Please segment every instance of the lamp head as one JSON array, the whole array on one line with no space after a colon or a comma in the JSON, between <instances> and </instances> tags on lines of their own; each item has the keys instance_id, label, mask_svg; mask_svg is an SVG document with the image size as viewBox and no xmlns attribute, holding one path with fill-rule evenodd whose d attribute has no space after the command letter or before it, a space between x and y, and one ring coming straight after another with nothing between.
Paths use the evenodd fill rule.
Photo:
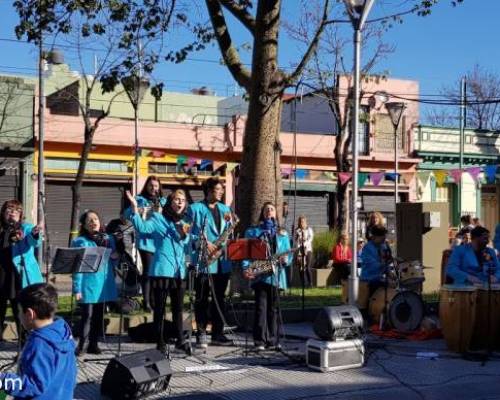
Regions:
<instances>
[{"instance_id":1,"label":"lamp head","mask_svg":"<svg viewBox=\"0 0 500 400\"><path fill-rule=\"evenodd\" d=\"M407 105L403 102L386 102L385 105L391 119L391 121L394 127L397 128L400 122L402 116Z\"/></svg>"}]
</instances>

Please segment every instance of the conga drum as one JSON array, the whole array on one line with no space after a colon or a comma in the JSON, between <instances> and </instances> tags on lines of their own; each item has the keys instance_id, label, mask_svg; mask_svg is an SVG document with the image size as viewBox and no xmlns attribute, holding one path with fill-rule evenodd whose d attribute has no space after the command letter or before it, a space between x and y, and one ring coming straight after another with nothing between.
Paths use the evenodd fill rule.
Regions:
<instances>
[{"instance_id":1,"label":"conga drum","mask_svg":"<svg viewBox=\"0 0 500 400\"><path fill-rule=\"evenodd\" d=\"M420 325L424 315L424 305L421 296L415 292L403 289L398 290L391 288L387 288L387 322L390 327L402 332L410 332L416 330ZM385 288L378 288L369 299L369 315L372 322L380 323L380 319L384 311L386 300Z\"/></svg>"},{"instance_id":2,"label":"conga drum","mask_svg":"<svg viewBox=\"0 0 500 400\"><path fill-rule=\"evenodd\" d=\"M443 335L449 350L462 353L469 350L475 323L477 291L475 287L471 286L449 285L443 285L440 292L439 314Z\"/></svg>"},{"instance_id":3,"label":"conga drum","mask_svg":"<svg viewBox=\"0 0 500 400\"><path fill-rule=\"evenodd\" d=\"M491 292L488 291L488 287L482 285L477 288L476 314L474 329L472 337L471 348L475 350L486 349L493 350L497 348L500 343L500 285L491 285ZM490 305L488 308L488 298L490 295Z\"/></svg>"}]
</instances>

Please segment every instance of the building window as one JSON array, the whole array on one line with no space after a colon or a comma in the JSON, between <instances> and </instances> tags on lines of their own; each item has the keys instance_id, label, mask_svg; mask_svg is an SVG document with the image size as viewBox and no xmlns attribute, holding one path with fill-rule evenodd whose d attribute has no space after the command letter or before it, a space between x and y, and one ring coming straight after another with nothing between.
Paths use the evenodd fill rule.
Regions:
<instances>
[{"instance_id":1,"label":"building window","mask_svg":"<svg viewBox=\"0 0 500 400\"><path fill-rule=\"evenodd\" d=\"M394 152L394 128L390 118L388 114L376 114L375 119L375 150L382 152ZM403 116L398 128L398 147L399 151L404 150L406 140L404 134L405 117Z\"/></svg>"},{"instance_id":2,"label":"building window","mask_svg":"<svg viewBox=\"0 0 500 400\"><path fill-rule=\"evenodd\" d=\"M149 162L148 166L148 170L149 174L175 174L198 175L212 175L214 171L213 168L213 164L209 165L208 167L203 170L199 170L199 165L195 165L190 168L186 165L179 165L175 163L165 163Z\"/></svg>"},{"instance_id":3,"label":"building window","mask_svg":"<svg viewBox=\"0 0 500 400\"><path fill-rule=\"evenodd\" d=\"M86 166L87 171L115 172L128 172L127 164L123 161L115 161L105 160L101 161L95 160L88 160ZM45 160L45 165L47 169L59 170L77 170L79 165L79 160L75 159L61 159L49 158Z\"/></svg>"},{"instance_id":4,"label":"building window","mask_svg":"<svg viewBox=\"0 0 500 400\"><path fill-rule=\"evenodd\" d=\"M445 184L441 187L436 185L435 198L435 202L441 202L448 203L449 207L448 208L449 220L451 223L454 219L453 217L454 211L453 184Z\"/></svg>"}]
</instances>

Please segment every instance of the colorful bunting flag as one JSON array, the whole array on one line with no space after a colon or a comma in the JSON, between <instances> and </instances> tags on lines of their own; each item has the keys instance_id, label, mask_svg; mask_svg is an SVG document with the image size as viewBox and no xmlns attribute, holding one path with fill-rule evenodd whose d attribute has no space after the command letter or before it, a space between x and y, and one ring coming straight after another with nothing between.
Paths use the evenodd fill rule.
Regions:
<instances>
[{"instance_id":1,"label":"colorful bunting flag","mask_svg":"<svg viewBox=\"0 0 500 400\"><path fill-rule=\"evenodd\" d=\"M431 175L431 171L418 171L417 174L417 178L421 184L424 188L426 187L428 182Z\"/></svg>"},{"instance_id":2,"label":"colorful bunting flag","mask_svg":"<svg viewBox=\"0 0 500 400\"><path fill-rule=\"evenodd\" d=\"M396 182L397 176L400 174L393 172L389 173L385 173L385 179L389 180L394 182L395 180Z\"/></svg>"},{"instance_id":3,"label":"colorful bunting flag","mask_svg":"<svg viewBox=\"0 0 500 400\"><path fill-rule=\"evenodd\" d=\"M487 181L489 183L494 183L495 181L496 175L497 165L488 165L484 167L484 171L486 175Z\"/></svg>"},{"instance_id":4,"label":"colorful bunting flag","mask_svg":"<svg viewBox=\"0 0 500 400\"><path fill-rule=\"evenodd\" d=\"M413 180L415 173L413 172L405 172L407 173L402 173L401 175L403 179L404 184L409 185L410 185L412 180Z\"/></svg>"},{"instance_id":5,"label":"colorful bunting flag","mask_svg":"<svg viewBox=\"0 0 500 400\"><path fill-rule=\"evenodd\" d=\"M371 173L370 174L370 180L373 184L374 186L378 186L382 181L384 177L384 172L373 172Z\"/></svg>"},{"instance_id":6,"label":"colorful bunting flag","mask_svg":"<svg viewBox=\"0 0 500 400\"><path fill-rule=\"evenodd\" d=\"M442 187L445 183L446 179L448 175L448 171L444 170L435 170L437 171L433 171L434 176L438 187Z\"/></svg>"},{"instance_id":7,"label":"colorful bunting flag","mask_svg":"<svg viewBox=\"0 0 500 400\"><path fill-rule=\"evenodd\" d=\"M200 164L200 170L205 170L210 166L213 164L213 160L203 159Z\"/></svg>"},{"instance_id":8,"label":"colorful bunting flag","mask_svg":"<svg viewBox=\"0 0 500 400\"><path fill-rule=\"evenodd\" d=\"M470 167L465 169L465 171L469 173L476 184L479 178L479 174L480 174L482 170L481 167Z\"/></svg>"},{"instance_id":9,"label":"colorful bunting flag","mask_svg":"<svg viewBox=\"0 0 500 400\"><path fill-rule=\"evenodd\" d=\"M342 185L344 185L351 179L352 175L352 173L350 172L340 172L339 175L339 179Z\"/></svg>"},{"instance_id":10,"label":"colorful bunting flag","mask_svg":"<svg viewBox=\"0 0 500 400\"><path fill-rule=\"evenodd\" d=\"M281 167L281 172L282 176L288 176L292 175L292 168L290 167Z\"/></svg>"},{"instance_id":11,"label":"colorful bunting flag","mask_svg":"<svg viewBox=\"0 0 500 400\"><path fill-rule=\"evenodd\" d=\"M127 162L126 163L127 168L132 169L133 169L135 164L135 160L131 160Z\"/></svg>"},{"instance_id":12,"label":"colorful bunting flag","mask_svg":"<svg viewBox=\"0 0 500 400\"><path fill-rule=\"evenodd\" d=\"M452 169L448 171L450 176L456 184L459 184L462 176L462 172L464 172L460 169Z\"/></svg>"},{"instance_id":13,"label":"colorful bunting flag","mask_svg":"<svg viewBox=\"0 0 500 400\"><path fill-rule=\"evenodd\" d=\"M149 152L149 156L155 158L162 158L164 157L166 153L162 151L158 150L154 150Z\"/></svg>"},{"instance_id":14,"label":"colorful bunting flag","mask_svg":"<svg viewBox=\"0 0 500 400\"><path fill-rule=\"evenodd\" d=\"M226 172L232 172L238 165L238 163L231 162L227 162L226 165Z\"/></svg>"},{"instance_id":15,"label":"colorful bunting flag","mask_svg":"<svg viewBox=\"0 0 500 400\"><path fill-rule=\"evenodd\" d=\"M180 166L184 165L185 164L187 160L187 156L183 155L178 155L177 158L177 165Z\"/></svg>"},{"instance_id":16,"label":"colorful bunting flag","mask_svg":"<svg viewBox=\"0 0 500 400\"><path fill-rule=\"evenodd\" d=\"M197 159L192 157L189 157L187 161L187 167L190 168L194 167L196 165L197 161Z\"/></svg>"},{"instance_id":17,"label":"colorful bunting flag","mask_svg":"<svg viewBox=\"0 0 500 400\"><path fill-rule=\"evenodd\" d=\"M297 179L306 179L309 174L309 171L306 169L298 169L295 171Z\"/></svg>"},{"instance_id":18,"label":"colorful bunting flag","mask_svg":"<svg viewBox=\"0 0 500 400\"><path fill-rule=\"evenodd\" d=\"M358 188L360 188L364 187L368 178L368 173L364 172L359 172L358 175Z\"/></svg>"},{"instance_id":19,"label":"colorful bunting flag","mask_svg":"<svg viewBox=\"0 0 500 400\"><path fill-rule=\"evenodd\" d=\"M334 180L335 176L333 172L327 171L322 174L327 178L327 179Z\"/></svg>"}]
</instances>

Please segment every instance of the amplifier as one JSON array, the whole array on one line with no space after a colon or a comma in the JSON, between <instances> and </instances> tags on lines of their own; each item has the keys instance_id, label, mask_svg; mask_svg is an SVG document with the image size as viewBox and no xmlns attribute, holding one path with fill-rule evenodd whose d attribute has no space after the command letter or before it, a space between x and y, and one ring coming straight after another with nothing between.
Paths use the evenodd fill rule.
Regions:
<instances>
[{"instance_id":1,"label":"amplifier","mask_svg":"<svg viewBox=\"0 0 500 400\"><path fill-rule=\"evenodd\" d=\"M308 367L322 372L326 372L361 367L363 366L365 352L364 343L361 339L329 341L322 341L309 339L306 344L306 362Z\"/></svg>"}]
</instances>

